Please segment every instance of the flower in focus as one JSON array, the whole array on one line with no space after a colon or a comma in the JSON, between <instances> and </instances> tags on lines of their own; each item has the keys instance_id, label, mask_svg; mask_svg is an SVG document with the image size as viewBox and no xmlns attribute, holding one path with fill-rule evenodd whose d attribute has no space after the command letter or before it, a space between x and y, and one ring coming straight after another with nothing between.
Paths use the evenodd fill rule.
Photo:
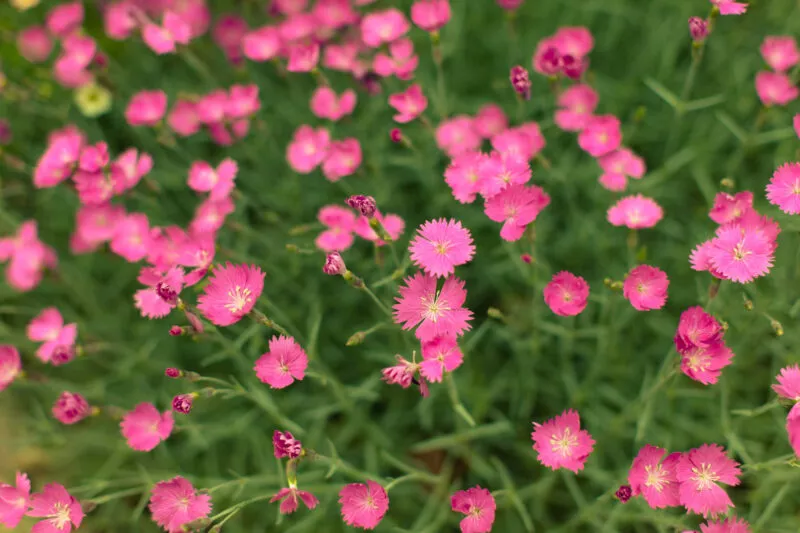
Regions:
<instances>
[{"instance_id":1,"label":"flower in focus","mask_svg":"<svg viewBox=\"0 0 800 533\"><path fill-rule=\"evenodd\" d=\"M777 378L778 384L772 385L772 389L780 396L789 400L796 402L800 402L800 366L797 364L782 368Z\"/></svg>"},{"instance_id":2,"label":"flower in focus","mask_svg":"<svg viewBox=\"0 0 800 533\"><path fill-rule=\"evenodd\" d=\"M779 207L784 213L791 214L800 214L800 163L795 162L793 163L786 163L782 165L775 171L766 188L767 193L766 196L769 202ZM799 114L794 120L800 132L800 120L798 120Z\"/></svg>"},{"instance_id":3,"label":"flower in focus","mask_svg":"<svg viewBox=\"0 0 800 533\"><path fill-rule=\"evenodd\" d=\"M428 32L433 32L437 31L447 23L451 17L451 10L449 0L417 0L412 4L410 13L412 21L420 28Z\"/></svg>"},{"instance_id":4,"label":"flower in focus","mask_svg":"<svg viewBox=\"0 0 800 533\"><path fill-rule=\"evenodd\" d=\"M480 194L486 199L490 199L510 186L526 184L532 176L532 171L526 158L516 151L502 152L493 152L487 157L482 158L478 166L478 174L481 185Z\"/></svg>"},{"instance_id":5,"label":"flower in focus","mask_svg":"<svg viewBox=\"0 0 800 533\"><path fill-rule=\"evenodd\" d=\"M631 229L651 228L657 224L663 217L663 210L653 199L640 195L629 196L621 199L607 211L607 218L610 223L615 226L625 226Z\"/></svg>"},{"instance_id":6,"label":"flower in focus","mask_svg":"<svg viewBox=\"0 0 800 533\"><path fill-rule=\"evenodd\" d=\"M451 498L451 507L453 511L466 515L460 522L460 528L462 533L486 533L490 532L495 519L496 503L490 491L479 486L475 486L465 490L455 492Z\"/></svg>"},{"instance_id":7,"label":"flower in focus","mask_svg":"<svg viewBox=\"0 0 800 533\"><path fill-rule=\"evenodd\" d=\"M735 486L740 483L739 477L741 473L737 462L727 457L723 448L715 444L705 444L681 455L677 465L677 477L679 484L680 504L685 506L689 512L700 514L706 517L710 514L726 513L733 504L726 492L718 483Z\"/></svg>"},{"instance_id":8,"label":"flower in focus","mask_svg":"<svg viewBox=\"0 0 800 533\"><path fill-rule=\"evenodd\" d=\"M722 326L714 317L707 313L699 306L695 306L683 311L680 317L679 323L674 340L675 345L678 352L683 353L696 346L710 346L715 344L722 338Z\"/></svg>"},{"instance_id":9,"label":"flower in focus","mask_svg":"<svg viewBox=\"0 0 800 533\"><path fill-rule=\"evenodd\" d=\"M302 443L298 440L289 432L283 432L276 430L273 434L273 445L275 458L279 459L284 457L288 457L292 459L300 457L302 453Z\"/></svg>"},{"instance_id":10,"label":"flower in focus","mask_svg":"<svg viewBox=\"0 0 800 533\"><path fill-rule=\"evenodd\" d=\"M273 336L269 343L269 351L265 353L256 361L254 369L259 380L264 383L269 384L271 388L281 389L290 385L296 380L304 379L308 361L307 355L301 346L291 337Z\"/></svg>"},{"instance_id":11,"label":"flower in focus","mask_svg":"<svg viewBox=\"0 0 800 533\"><path fill-rule=\"evenodd\" d=\"M690 378L705 385L716 384L723 368L731 364L734 353L721 341L705 346L693 346L681 352L681 371Z\"/></svg>"},{"instance_id":12,"label":"flower in focus","mask_svg":"<svg viewBox=\"0 0 800 533\"><path fill-rule=\"evenodd\" d=\"M531 435L534 443L532 448L537 452L539 462L553 470L564 468L577 473L583 468L586 461L593 450L595 442L588 431L580 429L580 423L579 414L574 410L566 410L560 415L541 424L533 422L534 430Z\"/></svg>"},{"instance_id":13,"label":"flower in focus","mask_svg":"<svg viewBox=\"0 0 800 533\"><path fill-rule=\"evenodd\" d=\"M30 504L31 508L26 515L45 519L33 526L31 530L34 533L69 533L80 526L84 516L84 512L78 500L71 495L62 485L55 483L44 485L42 492L33 494Z\"/></svg>"},{"instance_id":14,"label":"flower in focus","mask_svg":"<svg viewBox=\"0 0 800 533\"><path fill-rule=\"evenodd\" d=\"M740 15L746 12L748 5L744 3L733 1L735 0L710 0L711 3L718 8L721 15Z\"/></svg>"},{"instance_id":15,"label":"flower in focus","mask_svg":"<svg viewBox=\"0 0 800 533\"><path fill-rule=\"evenodd\" d=\"M667 299L667 290L669 283L666 273L658 268L647 265L639 265L630 271L623 284L623 294L631 303L634 308L640 311L646 311L663 308Z\"/></svg>"},{"instance_id":16,"label":"flower in focus","mask_svg":"<svg viewBox=\"0 0 800 533\"><path fill-rule=\"evenodd\" d=\"M723 226L718 230L712 246L709 250L711 265L727 279L739 283L747 283L758 277L768 274L773 264L774 258L774 248L773 243L763 231L735 225L730 227Z\"/></svg>"},{"instance_id":17,"label":"flower in focus","mask_svg":"<svg viewBox=\"0 0 800 533\"><path fill-rule=\"evenodd\" d=\"M463 227L460 221L440 219L426 222L419 227L417 236L412 240L409 246L410 257L413 263L422 269L428 274L435 277L445 277L454 273L455 267L470 262L475 252L475 247L469 230Z\"/></svg>"},{"instance_id":18,"label":"flower in focus","mask_svg":"<svg viewBox=\"0 0 800 533\"><path fill-rule=\"evenodd\" d=\"M766 36L760 48L762 56L769 66L777 72L783 73L800 63L800 51L798 50L797 43L793 37L789 36Z\"/></svg>"},{"instance_id":19,"label":"flower in focus","mask_svg":"<svg viewBox=\"0 0 800 533\"><path fill-rule=\"evenodd\" d=\"M762 71L757 74L755 79L756 91L763 105L768 106L778 105L779 106L784 106L796 99L800 95L800 91L786 74L774 72Z\"/></svg>"},{"instance_id":20,"label":"flower in focus","mask_svg":"<svg viewBox=\"0 0 800 533\"><path fill-rule=\"evenodd\" d=\"M411 362L399 355L396 355L395 358L398 364L394 366L382 369L382 379L389 384L398 384L404 389L409 387L415 380L415 375L421 366L417 363ZM423 396L427 395L426 394L422 384L428 383L423 378L420 385Z\"/></svg>"},{"instance_id":21,"label":"flower in focus","mask_svg":"<svg viewBox=\"0 0 800 533\"><path fill-rule=\"evenodd\" d=\"M93 82L82 85L75 90L74 97L75 104L83 115L88 118L95 118L106 113L111 109L112 99L111 92L101 85Z\"/></svg>"},{"instance_id":22,"label":"flower in focus","mask_svg":"<svg viewBox=\"0 0 800 533\"><path fill-rule=\"evenodd\" d=\"M733 195L723 192L718 193L715 197L713 206L709 213L709 217L718 224L727 224L738 221L743 216L753 211L753 194L748 191L743 191Z\"/></svg>"},{"instance_id":23,"label":"flower in focus","mask_svg":"<svg viewBox=\"0 0 800 533\"><path fill-rule=\"evenodd\" d=\"M134 304L144 318L161 318L168 315L177 304L178 296L183 288L184 282L184 273L182 267L172 267L164 274L153 268L145 267L140 270L138 281L148 287L137 291L134 295Z\"/></svg>"},{"instance_id":24,"label":"flower in focus","mask_svg":"<svg viewBox=\"0 0 800 533\"><path fill-rule=\"evenodd\" d=\"M53 406L52 413L57 420L66 425L72 425L82 420L91 414L92 410L85 398L82 395L65 391L59 397Z\"/></svg>"},{"instance_id":25,"label":"flower in focus","mask_svg":"<svg viewBox=\"0 0 800 533\"><path fill-rule=\"evenodd\" d=\"M730 517L724 520L711 522L700 525L701 533L751 533L750 524L743 519L735 517Z\"/></svg>"},{"instance_id":26,"label":"flower in focus","mask_svg":"<svg viewBox=\"0 0 800 533\"><path fill-rule=\"evenodd\" d=\"M507 241L512 242L520 239L529 224L535 221L539 213L550 204L550 196L537 186L512 185L486 201L484 211L488 218L496 222L502 222L503 226L500 232L500 237Z\"/></svg>"},{"instance_id":27,"label":"flower in focus","mask_svg":"<svg viewBox=\"0 0 800 533\"><path fill-rule=\"evenodd\" d=\"M70 349L75 345L77 334L77 325L73 323L64 325L62 316L56 308L52 307L45 309L30 322L27 328L27 335L30 340L43 343L37 350L36 355L44 363L51 362L53 355L56 351Z\"/></svg>"},{"instance_id":28,"label":"flower in focus","mask_svg":"<svg viewBox=\"0 0 800 533\"><path fill-rule=\"evenodd\" d=\"M169 437L174 427L174 420L172 411L165 411L162 415L152 403L139 403L132 411L125 414L120 424L121 433L126 440L129 447L137 451L148 452L152 450L160 443Z\"/></svg>"},{"instance_id":29,"label":"flower in focus","mask_svg":"<svg viewBox=\"0 0 800 533\"><path fill-rule=\"evenodd\" d=\"M157 482L151 492L151 496L148 507L152 515L154 521L168 533L181 533L185 531L184 526L199 519L208 517L212 508L210 494L199 494L189 481L179 475L169 480Z\"/></svg>"},{"instance_id":30,"label":"flower in focus","mask_svg":"<svg viewBox=\"0 0 800 533\"><path fill-rule=\"evenodd\" d=\"M16 528L28 509L30 501L30 481L27 475L17 471L15 480L16 486L0 483L0 523L7 528L12 529Z\"/></svg>"},{"instance_id":31,"label":"flower in focus","mask_svg":"<svg viewBox=\"0 0 800 533\"><path fill-rule=\"evenodd\" d=\"M397 303L393 306L395 323L401 324L404 330L411 329L420 324L415 336L423 341L430 340L438 336L459 336L465 331L470 329L469 322L472 318L472 312L463 307L467 294L462 280L452 276L446 278L440 290L437 290L437 278L419 272L404 280L405 285L399 288L400 296L395 298Z\"/></svg>"},{"instance_id":32,"label":"flower in focus","mask_svg":"<svg viewBox=\"0 0 800 533\"><path fill-rule=\"evenodd\" d=\"M573 274L567 271L563 271L554 275L550 282L544 288L544 299L546 303L554 313L560 316L574 316L580 314L585 308L587 304L590 289L588 283L581 277Z\"/></svg>"},{"instance_id":33,"label":"flower in focus","mask_svg":"<svg viewBox=\"0 0 800 533\"><path fill-rule=\"evenodd\" d=\"M407 123L413 120L422 114L427 107L428 102L419 84L412 84L405 92L393 94L388 97L389 105L397 111L393 118L397 123Z\"/></svg>"},{"instance_id":34,"label":"flower in focus","mask_svg":"<svg viewBox=\"0 0 800 533\"><path fill-rule=\"evenodd\" d=\"M22 371L21 359L18 350L13 345L0 345L0 391L6 389Z\"/></svg>"},{"instance_id":35,"label":"flower in focus","mask_svg":"<svg viewBox=\"0 0 800 533\"><path fill-rule=\"evenodd\" d=\"M384 488L380 484L368 479L365 484L355 483L344 486L339 493L339 501L344 522L352 526L367 529L374 529L380 522L389 508L389 498Z\"/></svg>"},{"instance_id":36,"label":"flower in focus","mask_svg":"<svg viewBox=\"0 0 800 533\"><path fill-rule=\"evenodd\" d=\"M581 148L594 157L598 157L606 155L615 150L620 146L622 139L621 125L619 119L612 115L598 115L590 118L583 129L579 132L578 141Z\"/></svg>"},{"instance_id":37,"label":"flower in focus","mask_svg":"<svg viewBox=\"0 0 800 533\"><path fill-rule=\"evenodd\" d=\"M436 337L428 341L422 343L422 355L424 360L420 365L420 372L424 378L431 382L441 382L443 377L444 372L451 372L460 366L463 361L463 354L458 346L457 341L455 337Z\"/></svg>"},{"instance_id":38,"label":"flower in focus","mask_svg":"<svg viewBox=\"0 0 800 533\"><path fill-rule=\"evenodd\" d=\"M298 497L308 509L312 510L318 505L319 501L314 495L306 491L299 490L294 487L283 488L270 499L270 503L281 501L279 508L280 514L289 514L295 512L298 507Z\"/></svg>"},{"instance_id":39,"label":"flower in focus","mask_svg":"<svg viewBox=\"0 0 800 533\"><path fill-rule=\"evenodd\" d=\"M263 290L265 273L258 267L253 265L234 265L229 262L224 265L214 269L208 284L198 299L198 309L209 321L218 326L228 326L237 322L251 311Z\"/></svg>"},{"instance_id":40,"label":"flower in focus","mask_svg":"<svg viewBox=\"0 0 800 533\"><path fill-rule=\"evenodd\" d=\"M651 508L655 509L679 505L679 487L677 479L677 464L680 458L680 453L667 454L666 450L649 444L641 448L633 462L628 474L628 482L631 487L633 496L641 495Z\"/></svg>"}]
</instances>

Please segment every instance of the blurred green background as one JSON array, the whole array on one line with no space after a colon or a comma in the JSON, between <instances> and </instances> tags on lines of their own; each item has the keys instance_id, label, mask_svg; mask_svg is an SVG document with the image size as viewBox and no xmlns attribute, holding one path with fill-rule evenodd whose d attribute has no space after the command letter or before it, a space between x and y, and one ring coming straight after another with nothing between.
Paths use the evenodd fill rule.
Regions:
<instances>
[{"instance_id":1,"label":"blurred green background","mask_svg":"<svg viewBox=\"0 0 800 533\"><path fill-rule=\"evenodd\" d=\"M421 123L403 127L418 152L390 143L388 132L394 125L385 98L405 85L390 79L376 98L361 91L355 115L329 127L334 138L358 137L365 154L361 172L332 185L317 171L304 177L290 171L283 154L296 126L324 124L307 107L315 82L309 75L278 76L272 63L232 68L207 34L190 45L214 78L209 79L178 56L157 57L136 38L120 43L104 38L98 13L87 4L87 29L108 55L113 110L98 119L84 119L73 105L70 92L53 85L48 68L31 66L16 53L15 32L43 20L49 1L24 14L0 5L2 69L10 82L30 90L25 101L0 96L0 115L10 121L15 139L5 150L33 168L51 130L72 122L116 153L132 146L153 154L159 195L140 185L123 203L129 211L145 211L154 225L187 224L200 199L185 185L190 162L233 157L239 164L237 209L219 235L217 260L259 264L267 273L262 309L292 332L309 353L313 376L277 392L257 381L251 366L266 349L270 331L247 320L197 342L166 335L180 315L155 322L141 318L132 303L138 268L105 250L73 257L67 246L79 201L65 186L34 191L30 174L0 163L0 234L7 235L24 219L37 218L42 239L59 251L61 281L50 275L32 293L20 294L0 284L0 338L21 348L29 378L0 395L6 422L0 447L8 450L4 481L16 467L29 471L36 487L55 479L86 499L128 491L91 512L85 531L157 531L145 507L150 484L181 473L201 488L245 478L213 492L215 513L243 499L274 492L283 485L281 467L272 455L272 431L292 430L307 447L348 462L327 479L328 462L299 466L299 487L316 493L322 505L281 519L276 504L254 503L225 525L224 531L343 532L336 497L342 484L359 480L352 468L388 479L403 475L402 464L439 474L439 484L405 483L392 490L389 513L376 531L455 532L460 516L450 511L449 493L476 484L500 491L495 532L668 532L697 528L698 520L679 509L655 511L638 499L623 506L612 499L639 447L648 443L680 451L711 441L723 445L746 467L742 485L730 491L738 513L763 533L797 532L800 470L771 460L790 454L781 407L748 417L734 411L755 408L774 398L769 386L780 368L798 360L799 222L765 203L763 189L776 166L797 158L800 144L789 126L800 105L769 111L758 132L753 127L760 107L752 81L764 64L757 50L765 35L800 35L800 1L755 0L744 17L719 17L690 96L694 109L678 119L665 90L679 95L692 59L687 17L708 14L706 0L555 0L525 3L513 21L491 0L452 0L453 19L442 31L447 111L472 114L489 101L501 105L515 124L533 119L543 127L550 170L534 161L534 179L553 199L536 222L536 242L504 243L480 204L460 205L441 177L447 161ZM401 248L418 225L431 218L457 217L474 233L477 257L457 273L467 282L467 306L474 311L473 330L464 337L465 363L454 375L462 400L479 424L470 429L453 411L445 384L432 386L430 398L380 382L380 369L415 348L413 336L391 325L369 335L362 345L345 347L348 337L386 319L365 295L320 272L323 255L287 252L287 243L310 249L318 230L289 235L291 227L313 223L320 206L339 203L352 192L374 195L383 211L401 215L408 224ZM621 279L630 266L625 229L608 225L604 215L616 196L597 185L600 169L570 135L552 125L554 101L545 79L533 74L533 98L519 111L507 74L513 64L528 66L536 43L563 25L586 25L596 37L589 80L601 95L597 113L614 113L624 122L624 143L645 158L649 173L628 189L654 197L666 210L663 222L639 234L640 260L663 268L672 279L666 308L641 314L603 285L603 278ZM772 274L746 287L724 283L710 310L730 325L725 340L737 355L716 386L705 387L680 375L649 395L661 371L677 363L671 341L682 309L707 303L710 275L690 271L687 255L716 228L707 215L722 178L733 178L736 190L753 190L756 209L777 219L783 229ZM127 127L122 113L132 93L161 87L170 96L251 82L259 84L262 108L247 140L226 149L200 134L166 148L149 129ZM147 400L166 410L173 396L194 386L162 377L167 365L240 382L247 392L235 399L199 401L190 416L177 416L178 432L148 455L128 450L115 420L103 415L66 428L53 419L49 409L62 389L83 393L93 405L128 408ZM531 448L531 424L559 414L574 407L598 444L580 476L549 471L538 463ZM36 362L24 325L44 307L53 305L78 326L81 343L106 342L109 348L57 369ZM586 278L592 289L589 307L574 320L554 316L542 301L542 288L554 272L567 269ZM350 269L371 284L393 273L390 257L378 257L368 242L360 240L344 255ZM438 122L440 107L428 36L415 27L410 33L421 61L416 77L430 100L427 116ZM246 11L251 28L269 20L253 2L213 1L213 15ZM348 76L327 72L337 93L352 85ZM389 282L375 290L388 304L397 290ZM764 312L783 324L786 334L777 339ZM489 307L500 309L505 320L487 318ZM522 252L533 252L533 266L519 260ZM408 9L409 1L374 3ZM743 294L754 302L754 311L744 310Z\"/></svg>"}]
</instances>

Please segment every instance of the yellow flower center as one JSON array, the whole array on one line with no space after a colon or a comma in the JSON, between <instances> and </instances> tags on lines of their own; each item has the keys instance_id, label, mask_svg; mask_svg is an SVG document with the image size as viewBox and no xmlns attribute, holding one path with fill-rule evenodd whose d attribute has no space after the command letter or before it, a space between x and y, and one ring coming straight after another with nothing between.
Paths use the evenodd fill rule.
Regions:
<instances>
[{"instance_id":1,"label":"yellow flower center","mask_svg":"<svg viewBox=\"0 0 800 533\"><path fill-rule=\"evenodd\" d=\"M699 467L693 467L692 470L693 475L692 479L697 483L697 490L700 491L710 490L720 478L716 474L710 465L706 463L702 463Z\"/></svg>"},{"instance_id":2,"label":"yellow flower center","mask_svg":"<svg viewBox=\"0 0 800 533\"><path fill-rule=\"evenodd\" d=\"M232 313L240 313L246 305L252 301L252 293L250 289L237 286L235 288L228 291L228 296L231 300L224 307Z\"/></svg>"},{"instance_id":3,"label":"yellow flower center","mask_svg":"<svg viewBox=\"0 0 800 533\"><path fill-rule=\"evenodd\" d=\"M576 435L573 435L570 428L565 428L562 434L559 436L555 434L551 437L550 442L552 451L559 454L563 457L570 456L574 447L578 445L578 439Z\"/></svg>"}]
</instances>

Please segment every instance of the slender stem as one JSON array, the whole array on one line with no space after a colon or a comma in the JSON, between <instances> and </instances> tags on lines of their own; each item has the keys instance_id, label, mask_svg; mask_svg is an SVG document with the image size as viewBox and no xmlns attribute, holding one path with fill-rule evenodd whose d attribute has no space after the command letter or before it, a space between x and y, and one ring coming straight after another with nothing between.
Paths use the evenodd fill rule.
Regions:
<instances>
[{"instance_id":1,"label":"slender stem","mask_svg":"<svg viewBox=\"0 0 800 533\"><path fill-rule=\"evenodd\" d=\"M449 396L455 412L465 420L469 426L473 427L477 426L475 420L467 410L460 400L457 387L451 373L447 373L445 378L447 382Z\"/></svg>"},{"instance_id":2,"label":"slender stem","mask_svg":"<svg viewBox=\"0 0 800 533\"><path fill-rule=\"evenodd\" d=\"M136 487L120 491L96 498L89 500L92 503L99 505L115 499L122 498L128 496L140 494L146 489L143 487Z\"/></svg>"},{"instance_id":3,"label":"slender stem","mask_svg":"<svg viewBox=\"0 0 800 533\"><path fill-rule=\"evenodd\" d=\"M420 475L416 473L411 473L394 479L386 485L384 488L387 493L393 488L398 485L407 481L418 479L422 479Z\"/></svg>"},{"instance_id":4,"label":"slender stem","mask_svg":"<svg viewBox=\"0 0 800 533\"><path fill-rule=\"evenodd\" d=\"M216 84L216 80L202 61L187 47L182 47L179 52L189 66L199 74L206 81L212 84Z\"/></svg>"},{"instance_id":5,"label":"slender stem","mask_svg":"<svg viewBox=\"0 0 800 533\"><path fill-rule=\"evenodd\" d=\"M380 309L390 317L392 317L392 312L374 293L365 283L360 287L362 291L367 293Z\"/></svg>"},{"instance_id":6,"label":"slender stem","mask_svg":"<svg viewBox=\"0 0 800 533\"><path fill-rule=\"evenodd\" d=\"M275 322L264 314L254 308L250 313L253 319L262 324L274 330L287 337L293 337L286 329Z\"/></svg>"}]
</instances>

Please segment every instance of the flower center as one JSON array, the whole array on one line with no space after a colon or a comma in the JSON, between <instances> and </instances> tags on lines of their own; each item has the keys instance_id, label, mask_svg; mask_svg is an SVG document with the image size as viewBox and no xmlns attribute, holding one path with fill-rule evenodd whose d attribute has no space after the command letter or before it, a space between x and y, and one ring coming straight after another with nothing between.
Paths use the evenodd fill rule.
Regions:
<instances>
[{"instance_id":1,"label":"flower center","mask_svg":"<svg viewBox=\"0 0 800 533\"><path fill-rule=\"evenodd\" d=\"M437 293L430 302L424 301L423 305L425 309L423 313L423 318L432 322L436 323L442 314L450 309L446 302L442 302L438 300L439 293Z\"/></svg>"},{"instance_id":2,"label":"flower center","mask_svg":"<svg viewBox=\"0 0 800 533\"><path fill-rule=\"evenodd\" d=\"M52 524L58 529L63 529L66 524L70 522L70 517L69 515L70 511L68 506L63 503L59 502L54 505L54 513L49 517Z\"/></svg>"},{"instance_id":3,"label":"flower center","mask_svg":"<svg viewBox=\"0 0 800 533\"><path fill-rule=\"evenodd\" d=\"M697 490L702 491L711 489L719 479L719 478L708 463L701 463L699 467L693 467L692 472L694 475L692 479L697 483Z\"/></svg>"},{"instance_id":4,"label":"flower center","mask_svg":"<svg viewBox=\"0 0 800 533\"><path fill-rule=\"evenodd\" d=\"M252 301L252 293L250 289L237 286L235 288L228 291L228 296L231 300L224 307L232 313L238 313L242 312L245 306Z\"/></svg>"},{"instance_id":5,"label":"flower center","mask_svg":"<svg viewBox=\"0 0 800 533\"><path fill-rule=\"evenodd\" d=\"M450 247L450 245L449 241L440 241L433 244L436 252L440 255L446 255Z\"/></svg>"},{"instance_id":6,"label":"flower center","mask_svg":"<svg viewBox=\"0 0 800 533\"><path fill-rule=\"evenodd\" d=\"M640 294L644 295L648 292L648 288L644 283L640 282L637 285L637 292Z\"/></svg>"},{"instance_id":7,"label":"flower center","mask_svg":"<svg viewBox=\"0 0 800 533\"><path fill-rule=\"evenodd\" d=\"M751 252L744 249L743 242L738 242L734 249L733 254L734 260L739 261L743 261Z\"/></svg>"},{"instance_id":8,"label":"flower center","mask_svg":"<svg viewBox=\"0 0 800 533\"><path fill-rule=\"evenodd\" d=\"M645 486L654 488L658 493L662 492L664 486L669 484L669 481L665 479L665 473L662 469L662 465L651 466L653 465L645 465L645 471L647 475L645 481Z\"/></svg>"},{"instance_id":9,"label":"flower center","mask_svg":"<svg viewBox=\"0 0 800 533\"><path fill-rule=\"evenodd\" d=\"M571 428L565 428L561 436L553 435L550 440L552 451L559 454L563 457L570 456L574 447L578 444L577 436L572 434Z\"/></svg>"},{"instance_id":10,"label":"flower center","mask_svg":"<svg viewBox=\"0 0 800 533\"><path fill-rule=\"evenodd\" d=\"M472 517L477 519L481 517L483 510L482 508L473 505L471 506L470 506L468 514Z\"/></svg>"},{"instance_id":11,"label":"flower center","mask_svg":"<svg viewBox=\"0 0 800 533\"><path fill-rule=\"evenodd\" d=\"M710 358L706 351L702 348L697 348L692 351L688 357L686 364L691 370L696 372L698 371L703 372L707 370L710 364Z\"/></svg>"}]
</instances>

